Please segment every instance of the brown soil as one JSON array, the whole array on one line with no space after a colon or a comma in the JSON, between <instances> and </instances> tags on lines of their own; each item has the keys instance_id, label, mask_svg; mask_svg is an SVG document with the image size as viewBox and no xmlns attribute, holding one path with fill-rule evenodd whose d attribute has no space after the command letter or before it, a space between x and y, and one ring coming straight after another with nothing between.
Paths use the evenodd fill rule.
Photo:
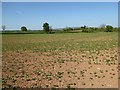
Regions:
<instances>
[{"instance_id":1,"label":"brown soil","mask_svg":"<svg viewBox=\"0 0 120 90\"><path fill-rule=\"evenodd\" d=\"M3 69L2 68L3 82L3 87L7 84L9 84L15 87L29 88L32 87L39 87L46 88L46 87L50 88L55 87L64 88L68 87L81 88L117 88L118 86L118 65L117 61L118 61L117 49L110 49L108 50L102 50L98 52L97 50L80 52L81 51L67 51L63 52L61 51L47 52L43 52L23 51L18 51L16 52L10 51L3 53L3 59L2 63Z\"/></svg>"}]
</instances>

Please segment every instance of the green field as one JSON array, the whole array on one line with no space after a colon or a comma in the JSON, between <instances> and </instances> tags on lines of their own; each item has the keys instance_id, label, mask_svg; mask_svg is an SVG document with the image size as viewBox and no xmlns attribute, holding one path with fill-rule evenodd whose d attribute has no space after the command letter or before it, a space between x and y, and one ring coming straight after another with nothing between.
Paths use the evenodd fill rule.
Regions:
<instances>
[{"instance_id":1,"label":"green field","mask_svg":"<svg viewBox=\"0 0 120 90\"><path fill-rule=\"evenodd\" d=\"M2 38L3 44L2 42L3 50L4 51L11 51L24 50L41 51L46 51L63 50L83 50L100 49L106 49L119 46L118 45L118 33L116 32L101 32L97 33L72 33L56 34L8 34L10 35L5 34L5 35L3 34Z\"/></svg>"},{"instance_id":2,"label":"green field","mask_svg":"<svg viewBox=\"0 0 120 90\"><path fill-rule=\"evenodd\" d=\"M118 51L117 52L118 46L118 33L116 32L105 32L85 33L81 32L79 33L66 33L44 34L3 34L2 37L2 53L3 55L2 60L3 70L2 68L3 80L3 87L6 88L14 87L31 88L37 87L38 88L117 88L118 86L118 54L117 55Z\"/></svg>"}]
</instances>

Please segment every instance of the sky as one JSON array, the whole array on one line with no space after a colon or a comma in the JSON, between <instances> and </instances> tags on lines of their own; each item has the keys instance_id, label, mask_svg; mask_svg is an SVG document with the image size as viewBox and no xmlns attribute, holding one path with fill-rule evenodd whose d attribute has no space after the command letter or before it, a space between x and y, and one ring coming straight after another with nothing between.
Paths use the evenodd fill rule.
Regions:
<instances>
[{"instance_id":1,"label":"sky","mask_svg":"<svg viewBox=\"0 0 120 90\"><path fill-rule=\"evenodd\" d=\"M119 0L0 0L3 2L119 2Z\"/></svg>"},{"instance_id":2,"label":"sky","mask_svg":"<svg viewBox=\"0 0 120 90\"><path fill-rule=\"evenodd\" d=\"M118 25L118 3L116 2L2 2L2 25L6 25L6 29L14 30L18 30L19 29L23 26L25 26L29 29L34 30L38 30L42 29L42 27L43 23L48 22L50 26L52 26L53 30L55 28L74 27L80 27L84 25L89 26L89 27L92 26L97 27L101 25L102 24L111 25L115 27L119 26Z\"/></svg>"}]
</instances>

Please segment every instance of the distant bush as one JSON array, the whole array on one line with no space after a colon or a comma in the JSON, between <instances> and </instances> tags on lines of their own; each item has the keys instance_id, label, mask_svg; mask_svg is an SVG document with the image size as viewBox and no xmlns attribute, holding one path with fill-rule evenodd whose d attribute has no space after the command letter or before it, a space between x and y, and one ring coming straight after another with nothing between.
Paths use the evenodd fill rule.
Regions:
<instances>
[{"instance_id":1,"label":"distant bush","mask_svg":"<svg viewBox=\"0 0 120 90\"><path fill-rule=\"evenodd\" d=\"M97 28L96 32L97 31L104 32L106 31L106 28Z\"/></svg>"},{"instance_id":2,"label":"distant bush","mask_svg":"<svg viewBox=\"0 0 120 90\"><path fill-rule=\"evenodd\" d=\"M81 26L82 32L86 32L90 33L95 31L97 29L93 27L87 27L85 24L82 28Z\"/></svg>"},{"instance_id":3,"label":"distant bush","mask_svg":"<svg viewBox=\"0 0 120 90\"><path fill-rule=\"evenodd\" d=\"M82 29L86 29L88 27L85 25L80 28Z\"/></svg>"},{"instance_id":4,"label":"distant bush","mask_svg":"<svg viewBox=\"0 0 120 90\"><path fill-rule=\"evenodd\" d=\"M63 31L72 31L74 29L70 27L66 27L68 28L64 28Z\"/></svg>"},{"instance_id":5,"label":"distant bush","mask_svg":"<svg viewBox=\"0 0 120 90\"><path fill-rule=\"evenodd\" d=\"M81 30L81 27L77 27L79 28L73 28L73 30Z\"/></svg>"},{"instance_id":6,"label":"distant bush","mask_svg":"<svg viewBox=\"0 0 120 90\"><path fill-rule=\"evenodd\" d=\"M83 27L82 32L86 32L90 33L95 31L96 29L91 27L90 28L86 28L84 29Z\"/></svg>"},{"instance_id":7,"label":"distant bush","mask_svg":"<svg viewBox=\"0 0 120 90\"><path fill-rule=\"evenodd\" d=\"M118 28L113 28L113 31L117 32L118 30Z\"/></svg>"},{"instance_id":8,"label":"distant bush","mask_svg":"<svg viewBox=\"0 0 120 90\"><path fill-rule=\"evenodd\" d=\"M21 31L27 31L27 29L24 25L22 28L21 26Z\"/></svg>"}]
</instances>

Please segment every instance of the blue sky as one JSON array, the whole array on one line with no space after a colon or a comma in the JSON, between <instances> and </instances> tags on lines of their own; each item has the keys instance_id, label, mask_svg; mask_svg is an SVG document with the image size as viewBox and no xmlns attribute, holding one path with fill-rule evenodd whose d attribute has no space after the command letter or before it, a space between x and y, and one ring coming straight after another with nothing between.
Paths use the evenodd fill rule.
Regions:
<instances>
[{"instance_id":1,"label":"blue sky","mask_svg":"<svg viewBox=\"0 0 120 90\"><path fill-rule=\"evenodd\" d=\"M29 29L42 29L42 26L44 22L48 22L52 28L56 28L73 27L79 27L83 25L91 26L95 26L97 27L103 24L111 25L117 27L118 25L118 3L116 2L2 2L2 21L3 25L6 25L7 29L20 29L21 26L25 26Z\"/></svg>"}]
</instances>

